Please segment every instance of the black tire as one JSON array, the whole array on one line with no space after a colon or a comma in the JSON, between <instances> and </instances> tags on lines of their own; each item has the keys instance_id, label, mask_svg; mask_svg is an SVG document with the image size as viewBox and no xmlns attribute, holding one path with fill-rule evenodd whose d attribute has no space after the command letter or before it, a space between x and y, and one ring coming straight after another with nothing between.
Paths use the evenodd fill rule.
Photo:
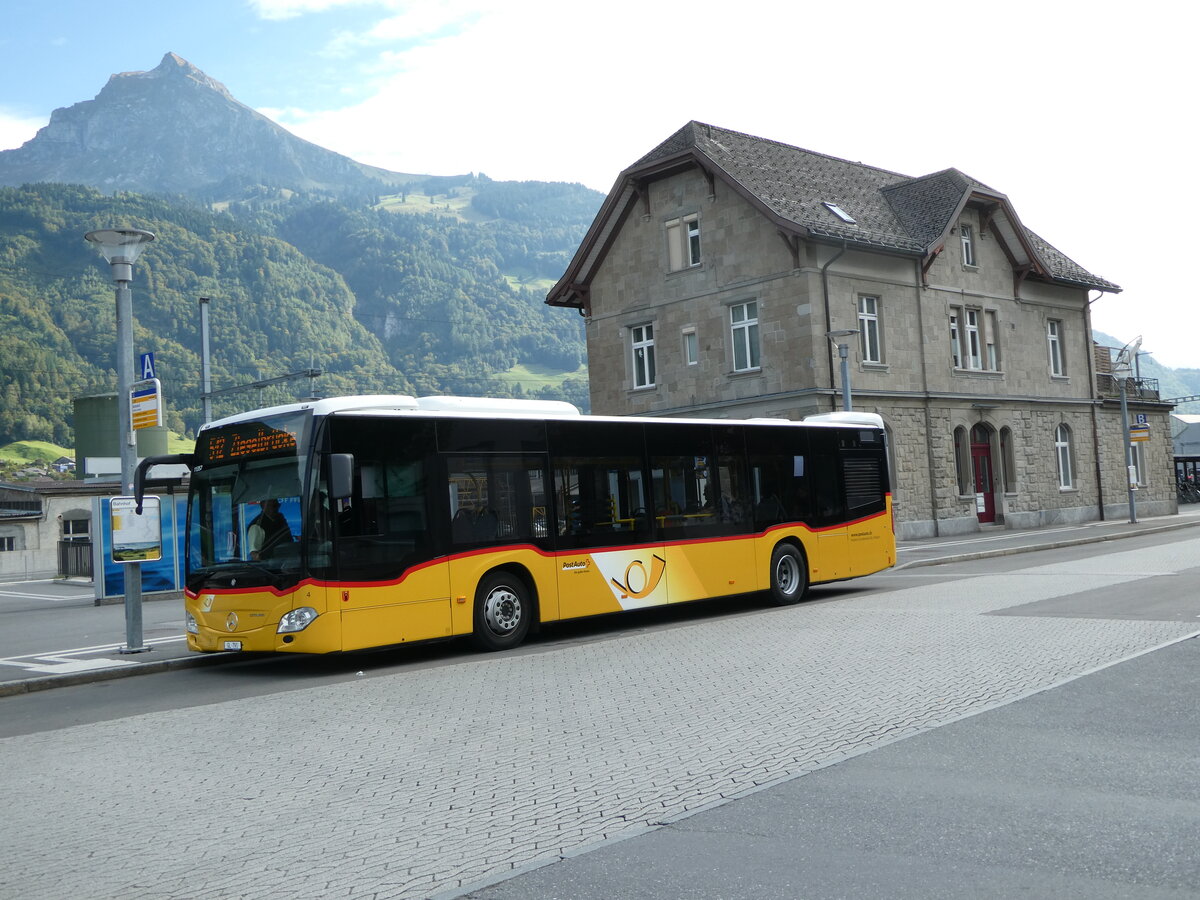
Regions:
<instances>
[{"instance_id":1,"label":"black tire","mask_svg":"<svg viewBox=\"0 0 1200 900\"><path fill-rule=\"evenodd\" d=\"M793 605L803 599L807 592L809 585L807 562L802 552L791 544L781 543L774 549L771 560L769 598L774 605Z\"/></svg>"},{"instance_id":2,"label":"black tire","mask_svg":"<svg viewBox=\"0 0 1200 900\"><path fill-rule=\"evenodd\" d=\"M535 613L530 591L524 580L513 573L501 571L493 573L483 579L478 586L475 597L473 638L476 645L482 649L490 651L506 650L519 646L528 634Z\"/></svg>"}]
</instances>

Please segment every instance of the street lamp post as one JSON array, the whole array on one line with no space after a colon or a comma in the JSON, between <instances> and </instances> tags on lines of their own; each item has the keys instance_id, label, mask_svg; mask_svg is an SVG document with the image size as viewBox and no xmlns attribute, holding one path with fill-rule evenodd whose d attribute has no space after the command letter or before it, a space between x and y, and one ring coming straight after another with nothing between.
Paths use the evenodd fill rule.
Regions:
<instances>
[{"instance_id":1,"label":"street lamp post","mask_svg":"<svg viewBox=\"0 0 1200 900\"><path fill-rule=\"evenodd\" d=\"M843 398L843 410L852 411L852 400L849 373L849 345L844 341L839 342L837 338L845 338L860 334L858 330L845 329L826 332L826 336L833 342L837 349L841 362L842 392Z\"/></svg>"},{"instance_id":2,"label":"street lamp post","mask_svg":"<svg viewBox=\"0 0 1200 900\"><path fill-rule=\"evenodd\" d=\"M1131 375L1142 340L1140 336L1121 349L1113 366L1114 373L1118 378L1120 390L1121 424L1125 458L1129 514L1130 524L1137 524L1135 487L1133 475L1134 469L1133 447L1130 437L1126 382L1127 376Z\"/></svg>"},{"instance_id":3,"label":"street lamp post","mask_svg":"<svg viewBox=\"0 0 1200 900\"><path fill-rule=\"evenodd\" d=\"M133 430L130 391L134 381L132 295L129 285L132 279L132 267L144 248L155 236L150 232L138 229L106 229L88 232L84 238L97 246L110 266L116 287L117 365L117 399L120 440L121 490L126 496L134 493L134 478L137 461L135 435ZM120 650L124 653L136 653L151 649L143 645L141 576L140 563L126 563L125 577L126 646Z\"/></svg>"}]
</instances>

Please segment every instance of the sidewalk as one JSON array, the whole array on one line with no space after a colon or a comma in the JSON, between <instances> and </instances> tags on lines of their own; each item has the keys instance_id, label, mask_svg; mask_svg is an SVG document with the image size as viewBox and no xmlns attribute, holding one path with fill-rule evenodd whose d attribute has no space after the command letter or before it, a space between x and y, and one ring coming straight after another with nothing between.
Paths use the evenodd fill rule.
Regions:
<instances>
[{"instance_id":1,"label":"sidewalk","mask_svg":"<svg viewBox=\"0 0 1200 900\"><path fill-rule=\"evenodd\" d=\"M1131 523L1127 517L1069 525L1056 525L1037 529L1009 530L985 525L980 532L970 534L899 541L897 545L898 554L897 569L934 565L1121 539L1138 535L1171 531L1200 525L1200 504L1184 504L1176 515L1149 517L1139 516L1137 523Z\"/></svg>"},{"instance_id":2,"label":"sidewalk","mask_svg":"<svg viewBox=\"0 0 1200 900\"><path fill-rule=\"evenodd\" d=\"M28 645L5 651L8 655L0 661L0 697L173 669L216 664L244 656L234 653L197 654L189 651L179 629L183 613L180 600L155 600L143 604L144 652L124 653L124 606L120 604L62 610L54 632L59 648L47 648L44 638L30 638ZM1084 544L1200 526L1200 504L1185 505L1177 515L1141 518L1136 524L1125 519L1016 531L986 529L978 533L898 542L897 570ZM112 643L95 644L95 634L111 636Z\"/></svg>"}]
</instances>

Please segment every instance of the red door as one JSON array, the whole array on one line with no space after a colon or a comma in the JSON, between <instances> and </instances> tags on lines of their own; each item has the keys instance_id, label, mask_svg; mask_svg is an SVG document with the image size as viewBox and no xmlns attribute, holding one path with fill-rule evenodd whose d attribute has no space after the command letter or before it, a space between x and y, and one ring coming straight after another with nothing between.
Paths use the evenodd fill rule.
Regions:
<instances>
[{"instance_id":1,"label":"red door","mask_svg":"<svg viewBox=\"0 0 1200 900\"><path fill-rule=\"evenodd\" d=\"M971 453L973 468L978 520L982 523L990 523L995 521L995 508L992 469L990 435L985 427L977 425L971 431Z\"/></svg>"}]
</instances>

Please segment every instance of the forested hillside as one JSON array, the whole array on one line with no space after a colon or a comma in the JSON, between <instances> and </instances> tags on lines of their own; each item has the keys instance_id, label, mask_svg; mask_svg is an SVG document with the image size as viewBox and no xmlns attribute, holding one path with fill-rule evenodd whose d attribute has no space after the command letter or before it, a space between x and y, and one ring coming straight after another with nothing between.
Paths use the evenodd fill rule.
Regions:
<instances>
[{"instance_id":1,"label":"forested hillside","mask_svg":"<svg viewBox=\"0 0 1200 900\"><path fill-rule=\"evenodd\" d=\"M218 390L313 367L324 370L322 377L217 399L216 415L266 403L287 402L314 389L323 396L360 392L479 393L497 396L536 394L586 405L586 376L574 374L585 360L581 318L543 306L544 289L522 286L559 277L602 197L578 185L496 183L465 176L407 188L431 201L420 216L389 211L385 206L352 208L324 199L263 189L214 211L196 201L119 193L113 197L85 187L42 184L0 189L0 372L5 375L0 413L0 445L16 440L48 440L70 446L72 397L115 390L115 308L110 268L82 235L98 227L129 226L147 229L157 236L134 268L135 352L155 351L172 430L191 434L200 423L198 297L211 297L213 387ZM528 391L505 374L516 365L561 373L556 385ZM471 198L462 212L440 212L435 193L451 191Z\"/></svg>"}]
</instances>

